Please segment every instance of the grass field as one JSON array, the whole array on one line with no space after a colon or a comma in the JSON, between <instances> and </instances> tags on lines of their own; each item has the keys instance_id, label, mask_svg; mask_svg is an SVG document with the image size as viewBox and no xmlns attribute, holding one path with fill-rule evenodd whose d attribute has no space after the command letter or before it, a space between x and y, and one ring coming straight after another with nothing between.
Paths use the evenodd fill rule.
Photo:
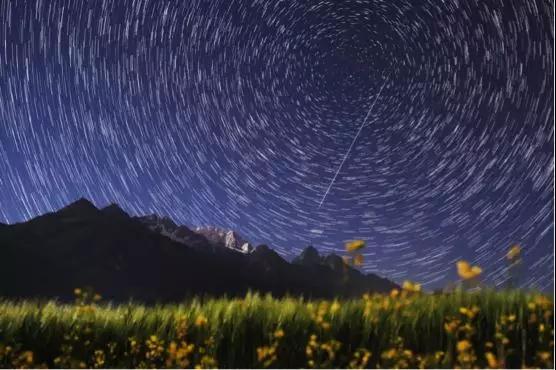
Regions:
<instances>
[{"instance_id":1,"label":"grass field","mask_svg":"<svg viewBox=\"0 0 556 370\"><path fill-rule=\"evenodd\" d=\"M54 302L0 301L0 366L7 367L201 367L205 368L218 367L287 367L350 367L354 368L375 367L521 367L553 367L553 298L523 291L464 293L430 295L405 291L395 292L389 296L365 296L358 300L340 301L305 301L301 299L277 299L250 294L243 299L218 299L194 300L180 304L148 307L136 304L116 305L104 304L90 293L77 290L76 304L66 305Z\"/></svg>"}]
</instances>

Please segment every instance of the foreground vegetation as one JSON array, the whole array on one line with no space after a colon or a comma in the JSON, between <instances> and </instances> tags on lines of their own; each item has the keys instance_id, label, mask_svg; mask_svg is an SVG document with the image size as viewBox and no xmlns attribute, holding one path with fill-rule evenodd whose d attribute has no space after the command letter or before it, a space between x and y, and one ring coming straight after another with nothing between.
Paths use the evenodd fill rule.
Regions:
<instances>
[{"instance_id":1,"label":"foreground vegetation","mask_svg":"<svg viewBox=\"0 0 556 370\"><path fill-rule=\"evenodd\" d=\"M0 367L133 367L197 367L201 368L222 367L303 367L307 368L330 367L364 368L369 367L488 367L492 368L553 367L553 302L551 297L520 291L463 293L434 295L422 294L408 283L403 291L394 291L388 296L365 296L358 300L338 301L307 301L295 298L275 299L269 296L248 295L243 299L198 299L181 304L148 307L136 304L114 305L99 303L101 297L76 289L77 299L74 305L38 301L0 302Z\"/></svg>"}]
</instances>

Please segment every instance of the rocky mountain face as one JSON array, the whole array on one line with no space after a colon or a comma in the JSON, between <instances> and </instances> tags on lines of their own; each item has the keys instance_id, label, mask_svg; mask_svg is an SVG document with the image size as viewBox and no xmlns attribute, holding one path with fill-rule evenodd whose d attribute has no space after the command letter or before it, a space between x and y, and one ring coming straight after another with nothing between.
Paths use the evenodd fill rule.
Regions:
<instances>
[{"instance_id":1,"label":"rocky mountain face","mask_svg":"<svg viewBox=\"0 0 556 370\"><path fill-rule=\"evenodd\" d=\"M354 297L369 292L388 292L398 285L372 274L364 274L343 264L340 257L332 255L323 257L314 248L306 250L291 264L269 247L262 244L247 254L249 247L243 248L245 241L232 233L212 230L200 232L176 225L170 220L149 216L137 218L131 217L115 204L100 210L83 198L57 211L37 217L26 222L9 225L0 225L0 297L71 299L74 287L91 287L107 298L116 301L126 301L131 298L146 302L159 302L178 301L192 295L226 296L240 296L251 290L281 296L286 294L328 298L337 297Z\"/></svg>"},{"instance_id":2,"label":"rocky mountain face","mask_svg":"<svg viewBox=\"0 0 556 370\"><path fill-rule=\"evenodd\" d=\"M179 243L195 248L206 249L213 251L215 246L205 237L202 235L193 231L186 226L175 224L170 218L157 216L156 214L135 218L151 230Z\"/></svg>"},{"instance_id":3,"label":"rocky mountain face","mask_svg":"<svg viewBox=\"0 0 556 370\"><path fill-rule=\"evenodd\" d=\"M237 234L235 231L227 229L223 229L212 226L208 226L204 227L196 227L194 230L196 233L202 235L208 239L208 240L216 245L220 245L230 249L236 251L243 253L251 253L254 249L252 245Z\"/></svg>"},{"instance_id":4,"label":"rocky mountain face","mask_svg":"<svg viewBox=\"0 0 556 370\"><path fill-rule=\"evenodd\" d=\"M166 217L161 217L154 214L147 216L137 218L152 230L180 243L193 247L208 249L213 252L218 251L218 248L226 248L230 250L242 253L249 253L253 251L252 245L241 237L233 230L218 228L213 226L199 227L195 227L193 230L183 225L177 225L170 219Z\"/></svg>"}]
</instances>

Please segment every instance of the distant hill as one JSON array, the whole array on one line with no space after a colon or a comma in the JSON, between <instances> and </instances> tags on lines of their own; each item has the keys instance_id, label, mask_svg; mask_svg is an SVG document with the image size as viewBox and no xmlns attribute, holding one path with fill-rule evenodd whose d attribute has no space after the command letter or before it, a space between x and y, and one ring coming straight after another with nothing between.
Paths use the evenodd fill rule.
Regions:
<instances>
[{"instance_id":1,"label":"distant hill","mask_svg":"<svg viewBox=\"0 0 556 370\"><path fill-rule=\"evenodd\" d=\"M289 263L267 246L241 248L246 242L234 234L227 239L231 244L220 249L216 236L210 240L204 233L197 233L183 226L176 226L171 236L141 218L131 217L115 204L100 210L86 199L81 199L55 212L46 214L22 223L0 226L0 297L37 297L69 299L74 288L90 286L107 298L118 301L132 299L148 302L176 301L191 295L233 296L245 294L248 290L271 293L278 297L286 294L310 297L347 297L358 296L366 292L387 292L396 287L395 283L372 274L364 274L343 264L341 257L332 255L321 257L314 248L305 251L294 262Z\"/></svg>"}]
</instances>

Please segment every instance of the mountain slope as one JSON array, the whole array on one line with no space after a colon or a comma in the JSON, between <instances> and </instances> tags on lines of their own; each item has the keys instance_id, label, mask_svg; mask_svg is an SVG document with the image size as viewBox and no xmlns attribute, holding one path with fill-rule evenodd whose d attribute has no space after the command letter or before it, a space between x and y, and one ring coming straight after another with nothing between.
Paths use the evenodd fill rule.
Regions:
<instances>
[{"instance_id":1,"label":"mountain slope","mask_svg":"<svg viewBox=\"0 0 556 370\"><path fill-rule=\"evenodd\" d=\"M91 286L107 298L116 300L139 299L147 302L162 301L176 301L193 294L228 295L242 295L251 290L283 295L287 293L318 297L351 296L370 291L389 291L395 284L351 269L347 272L337 271L325 265L306 266L288 263L269 247L261 246L252 253L246 254L229 251L225 253L207 253L212 247L209 242L202 251L204 239L198 239L195 248L174 240L150 229L138 219L130 217L116 205L100 210L87 200L81 199L58 211L40 216L27 222L0 227L0 296L19 297L52 297L69 298L75 287Z\"/></svg>"}]
</instances>

